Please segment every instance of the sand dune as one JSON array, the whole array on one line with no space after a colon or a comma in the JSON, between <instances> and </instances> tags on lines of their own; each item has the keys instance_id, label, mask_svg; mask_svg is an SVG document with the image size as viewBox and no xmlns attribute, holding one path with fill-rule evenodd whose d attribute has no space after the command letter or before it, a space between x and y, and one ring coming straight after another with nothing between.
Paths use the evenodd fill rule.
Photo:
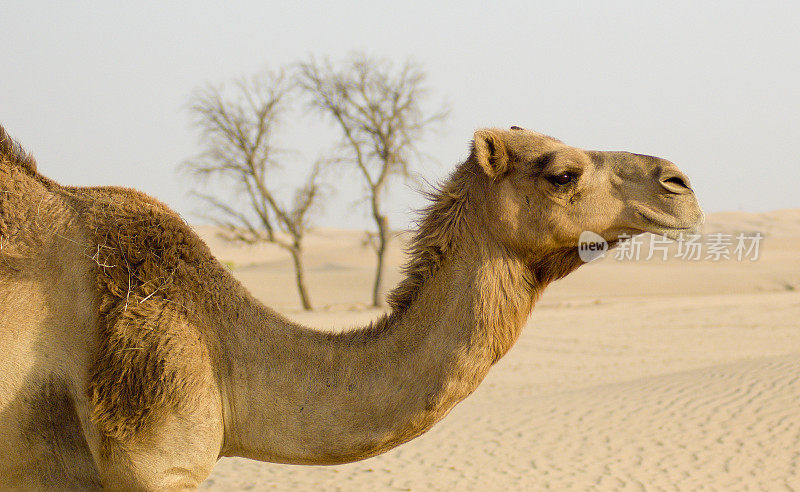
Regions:
<instances>
[{"instance_id":1,"label":"sand dune","mask_svg":"<svg viewBox=\"0 0 800 492\"><path fill-rule=\"evenodd\" d=\"M222 460L202 487L214 490L504 490L746 490L800 490L800 210L762 214L730 213L709 216L706 231L765 233L762 254L758 261L618 261L611 257L589 265L550 288L542 298L515 348L494 368L480 388L429 433L382 456L353 464L330 467L276 465L235 458ZM288 287L292 280L289 262L267 246L258 251L224 245L203 231L212 247L256 295L300 321L322 329L341 329L367 322L379 312L357 308L369 298L370 257L359 249L360 234L344 231L318 231L309 246L309 281L315 302L328 308L311 313L300 313ZM395 269L403 260L397 246L390 260Z\"/></svg>"}]
</instances>

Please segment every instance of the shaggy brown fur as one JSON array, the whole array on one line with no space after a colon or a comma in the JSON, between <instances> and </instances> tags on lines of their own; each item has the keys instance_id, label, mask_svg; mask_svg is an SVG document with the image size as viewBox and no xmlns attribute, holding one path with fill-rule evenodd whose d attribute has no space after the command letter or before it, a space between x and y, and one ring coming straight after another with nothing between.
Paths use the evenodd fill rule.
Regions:
<instances>
[{"instance_id":1,"label":"shaggy brown fur","mask_svg":"<svg viewBox=\"0 0 800 492\"><path fill-rule=\"evenodd\" d=\"M151 425L158 415L186 404L186 397L197 393L192 386L208 383L192 371L196 364L184 364L186 360L209 360L200 335L190 322L198 309L206 310L219 304L219 292L211 289L209 279L227 276L206 246L180 217L163 204L135 190L113 187L70 190L95 246L101 341L101 351L92 375L90 390L94 406L93 418L105 436L124 441L136 432Z\"/></svg>"},{"instance_id":2,"label":"shaggy brown fur","mask_svg":"<svg viewBox=\"0 0 800 492\"><path fill-rule=\"evenodd\" d=\"M4 128L0 125L0 159L10 164L15 164L23 167L32 173L36 173L36 162L33 156L24 150L20 144L8 135Z\"/></svg>"},{"instance_id":3,"label":"shaggy brown fur","mask_svg":"<svg viewBox=\"0 0 800 492\"><path fill-rule=\"evenodd\" d=\"M433 276L441 263L442 258L453 246L456 240L468 240L468 236L464 234L465 220L468 204L468 191L478 169L473 155L467 164L458 167L440 188L428 194L430 204L421 212L417 229L407 249L407 254L410 260L403 268L404 278L397 287L388 294L387 299L393 311L403 312L415 299L425 281Z\"/></svg>"},{"instance_id":4,"label":"shaggy brown fur","mask_svg":"<svg viewBox=\"0 0 800 492\"><path fill-rule=\"evenodd\" d=\"M208 383L191 372L195 366L181 361L209 358L198 334L188 323L199 302L218 306L219 291L208 289L201 295L186 295L197 289L189 286L210 286L209 278L220 278L228 275L188 225L165 205L138 191L119 187L78 188L60 186L36 172L35 160L0 127L0 163L12 166L0 167L0 174L6 174L0 199L0 251L3 265L13 269L15 253L22 258L43 245L29 242L45 236L39 233L32 238L21 238L21 230L35 224L52 229L41 216L54 201L71 212L70 222L78 221L89 234L83 253L95 262L102 351L93 369L89 390L93 404L93 418L105 437L124 440L153 423L160 415L186 404L186 396L197 393L190 387Z\"/></svg>"}]
</instances>

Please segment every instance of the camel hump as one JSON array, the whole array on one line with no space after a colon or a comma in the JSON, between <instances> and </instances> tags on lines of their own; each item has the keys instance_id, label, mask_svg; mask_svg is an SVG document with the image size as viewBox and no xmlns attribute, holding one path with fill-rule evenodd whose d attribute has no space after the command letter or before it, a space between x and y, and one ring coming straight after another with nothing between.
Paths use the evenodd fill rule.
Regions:
<instances>
[{"instance_id":1,"label":"camel hump","mask_svg":"<svg viewBox=\"0 0 800 492\"><path fill-rule=\"evenodd\" d=\"M0 162L5 162L18 165L28 169L31 173L36 173L36 161L33 156L23 149L21 145L8 134L2 125L0 125Z\"/></svg>"}]
</instances>

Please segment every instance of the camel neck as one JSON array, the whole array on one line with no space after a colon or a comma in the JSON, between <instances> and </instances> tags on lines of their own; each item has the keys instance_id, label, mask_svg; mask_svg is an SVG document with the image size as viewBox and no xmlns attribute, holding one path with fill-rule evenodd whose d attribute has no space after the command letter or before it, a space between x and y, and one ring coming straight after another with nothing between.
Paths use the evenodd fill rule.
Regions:
<instances>
[{"instance_id":1,"label":"camel neck","mask_svg":"<svg viewBox=\"0 0 800 492\"><path fill-rule=\"evenodd\" d=\"M422 284L413 302L400 311L396 311L364 328L337 334L327 334L295 325L251 301L252 319L232 328L235 338L226 345L231 375L228 385L230 402L226 425L226 455L238 455L266 461L303 464L332 464L358 460L384 452L425 432L475 389L492 365L513 346L531 309L538 289L534 289L522 264L493 248L477 248L478 251L452 250L442 261L435 275Z\"/></svg>"}]
</instances>

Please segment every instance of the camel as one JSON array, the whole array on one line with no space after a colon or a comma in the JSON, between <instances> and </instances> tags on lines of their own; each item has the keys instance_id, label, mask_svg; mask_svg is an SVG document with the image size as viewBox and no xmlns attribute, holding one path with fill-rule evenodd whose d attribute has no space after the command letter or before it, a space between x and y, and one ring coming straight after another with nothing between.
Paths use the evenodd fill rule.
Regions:
<instances>
[{"instance_id":1,"label":"camel","mask_svg":"<svg viewBox=\"0 0 800 492\"><path fill-rule=\"evenodd\" d=\"M390 311L365 327L331 334L300 326L255 300L212 255L207 247L177 213L147 195L124 187L65 187L38 173L36 163L0 128L0 346L5 354L0 364L0 486L21 488L193 489L206 478L220 456L238 456L277 463L334 465L375 456L426 432L478 386L492 366L513 346L543 288L581 266L577 245L581 231L593 231L613 245L625 234L655 233L672 236L698 228L703 216L687 178L668 160L630 153L582 150L545 135L518 127L476 130L469 155L431 195L410 245L404 279L388 296Z\"/></svg>"}]
</instances>

